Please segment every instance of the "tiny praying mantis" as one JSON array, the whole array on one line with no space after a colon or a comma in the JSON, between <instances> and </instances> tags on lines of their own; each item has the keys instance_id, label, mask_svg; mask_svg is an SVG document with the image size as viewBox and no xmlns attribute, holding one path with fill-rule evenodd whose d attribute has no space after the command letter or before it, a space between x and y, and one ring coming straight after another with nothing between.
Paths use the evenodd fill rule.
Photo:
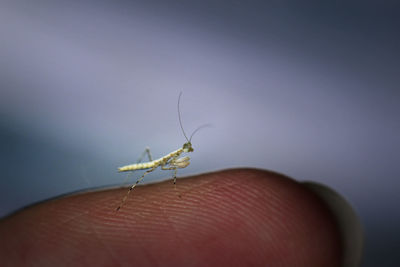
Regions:
<instances>
[{"instance_id":1,"label":"tiny praying mantis","mask_svg":"<svg viewBox=\"0 0 400 267\"><path fill-rule=\"evenodd\" d=\"M194 130L189 139L188 139L186 134L183 128L181 119L180 110L180 101L182 93L181 91L178 98L178 116L181 129L184 136L187 142L184 143L182 147L156 160L152 160L150 149L147 147L140 158L137 163L124 166L118 168L118 172L123 172L148 169L148 170L144 172L142 176L131 186L119 205L116 210L118 211L123 205L127 199L130 193L143 179L147 174L155 170L160 166L162 170L174 170L174 185L176 184L177 172L177 168L186 168L190 163L190 157L187 156L183 157L179 157L183 153L193 152L194 150L192 147L191 140L194 134L200 129L210 125L203 125ZM149 160L148 162L140 163L142 158L147 154Z\"/></svg>"}]
</instances>

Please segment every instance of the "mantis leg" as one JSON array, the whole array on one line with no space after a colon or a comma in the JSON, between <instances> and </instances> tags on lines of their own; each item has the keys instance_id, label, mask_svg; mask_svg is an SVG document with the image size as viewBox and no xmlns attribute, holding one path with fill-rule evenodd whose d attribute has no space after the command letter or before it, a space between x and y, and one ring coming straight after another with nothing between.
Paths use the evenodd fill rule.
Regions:
<instances>
[{"instance_id":1,"label":"mantis leg","mask_svg":"<svg viewBox=\"0 0 400 267\"><path fill-rule=\"evenodd\" d=\"M135 188L137 184L141 182L145 176L146 175L151 172L155 170L158 166L154 166L154 167L150 169L143 173L143 175L131 186L121 202L121 203L117 208L116 210L118 211L123 205L128 197L131 191Z\"/></svg>"},{"instance_id":2,"label":"mantis leg","mask_svg":"<svg viewBox=\"0 0 400 267\"><path fill-rule=\"evenodd\" d=\"M177 158L179 157L175 157L171 159L166 165L169 165L167 166L163 165L162 167L161 165L162 170L174 170L174 174L173 176L174 180L174 184L176 184L177 173L177 169L179 168L183 168L187 167L190 163L189 161L190 159L189 157L185 157Z\"/></svg>"},{"instance_id":3,"label":"mantis leg","mask_svg":"<svg viewBox=\"0 0 400 267\"><path fill-rule=\"evenodd\" d=\"M144 152L143 152L141 156L137 161L137 163L140 163L145 156L147 154L149 161L152 161L152 157L151 155L150 148L148 147L146 147Z\"/></svg>"}]
</instances>

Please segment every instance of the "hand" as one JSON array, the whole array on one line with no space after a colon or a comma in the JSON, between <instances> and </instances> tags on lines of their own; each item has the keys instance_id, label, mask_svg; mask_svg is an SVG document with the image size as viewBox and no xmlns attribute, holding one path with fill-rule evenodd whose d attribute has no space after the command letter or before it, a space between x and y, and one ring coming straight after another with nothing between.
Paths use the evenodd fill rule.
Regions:
<instances>
[{"instance_id":1,"label":"hand","mask_svg":"<svg viewBox=\"0 0 400 267\"><path fill-rule=\"evenodd\" d=\"M343 246L341 232L336 220L328 206L315 194L302 184L281 175L265 171L249 169L235 169L200 175L185 179L178 179L175 191L172 181L168 181L135 188L120 211L115 211L126 192L127 188L77 194L45 202L28 208L0 221L0 262L5 266L191 266L340 266L343 261Z\"/></svg>"}]
</instances>

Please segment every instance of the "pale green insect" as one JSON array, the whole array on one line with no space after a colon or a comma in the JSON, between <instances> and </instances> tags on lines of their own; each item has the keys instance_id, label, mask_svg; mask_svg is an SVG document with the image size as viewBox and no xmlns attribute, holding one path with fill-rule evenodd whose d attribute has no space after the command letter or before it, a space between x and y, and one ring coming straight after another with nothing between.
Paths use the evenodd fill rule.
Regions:
<instances>
[{"instance_id":1,"label":"pale green insect","mask_svg":"<svg viewBox=\"0 0 400 267\"><path fill-rule=\"evenodd\" d=\"M179 157L183 153L193 152L194 150L192 147L191 140L194 134L200 129L210 125L203 125L197 128L188 139L183 128L181 119L180 110L180 101L182 93L181 91L178 100L178 115L180 126L182 130L184 136L187 141L182 147L156 160L152 160L150 149L147 147L138 161L138 163L128 165L118 168L119 173L120 172L134 171L137 170L148 169L129 189L127 193L122 200L120 205L116 208L117 212L122 206L124 204L130 193L136 186L139 183L143 180L144 176L153 171L160 166L162 170L174 170L174 184L176 184L177 172L177 168L186 168L190 163L190 157L187 156L183 157ZM147 154L149 160L148 162L140 163L142 158Z\"/></svg>"}]
</instances>

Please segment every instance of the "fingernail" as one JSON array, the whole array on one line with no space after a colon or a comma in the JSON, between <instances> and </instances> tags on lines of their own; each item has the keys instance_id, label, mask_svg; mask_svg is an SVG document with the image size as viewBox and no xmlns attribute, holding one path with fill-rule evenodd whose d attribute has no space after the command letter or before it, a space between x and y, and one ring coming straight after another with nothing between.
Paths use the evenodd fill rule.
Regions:
<instances>
[{"instance_id":1,"label":"fingernail","mask_svg":"<svg viewBox=\"0 0 400 267\"><path fill-rule=\"evenodd\" d=\"M342 237L344 250L343 253L343 267L352 267L361 265L363 246L363 239L364 241L362 225L356 213L347 201L340 195L329 187L318 183L308 181L303 183L308 188L323 200L331 210L335 217L339 226Z\"/></svg>"}]
</instances>

